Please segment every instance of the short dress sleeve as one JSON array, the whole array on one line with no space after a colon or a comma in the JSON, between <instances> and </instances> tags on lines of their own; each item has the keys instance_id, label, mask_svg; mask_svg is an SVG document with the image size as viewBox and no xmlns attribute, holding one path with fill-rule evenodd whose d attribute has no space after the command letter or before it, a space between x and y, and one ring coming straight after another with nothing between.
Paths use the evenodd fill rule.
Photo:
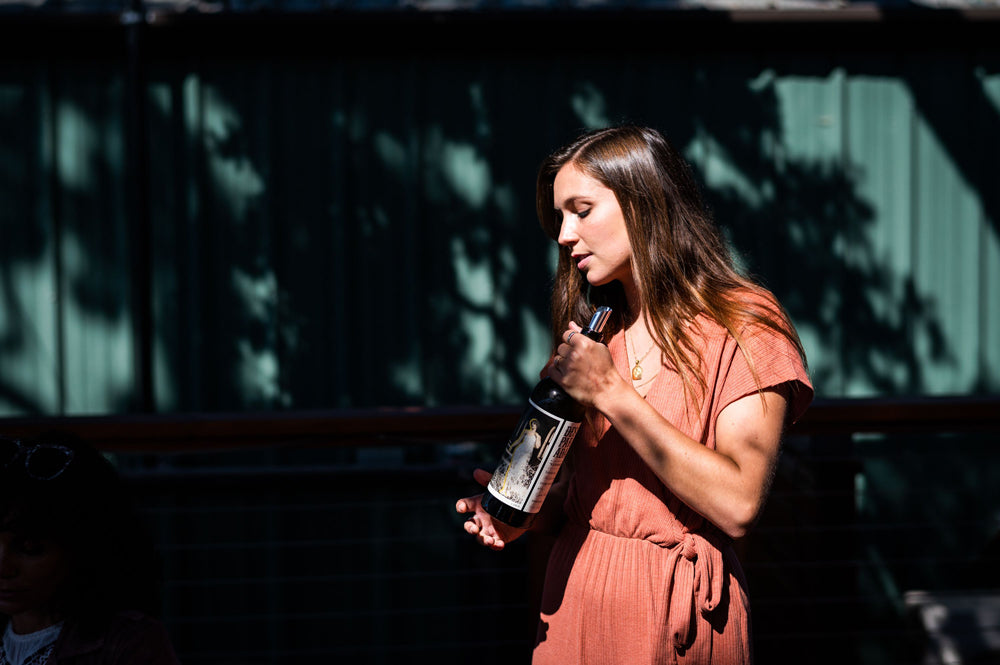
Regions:
<instances>
[{"instance_id":1,"label":"short dress sleeve","mask_svg":"<svg viewBox=\"0 0 1000 665\"><path fill-rule=\"evenodd\" d=\"M757 392L786 383L791 390L787 419L790 424L799 419L813 399L814 391L802 358L793 344L782 334L770 328L760 325L746 327L743 333L743 341L747 354L730 338L731 350L728 371L723 373L717 404L717 412L721 412L727 406L737 400ZM751 357L748 363L747 353Z\"/></svg>"}]
</instances>

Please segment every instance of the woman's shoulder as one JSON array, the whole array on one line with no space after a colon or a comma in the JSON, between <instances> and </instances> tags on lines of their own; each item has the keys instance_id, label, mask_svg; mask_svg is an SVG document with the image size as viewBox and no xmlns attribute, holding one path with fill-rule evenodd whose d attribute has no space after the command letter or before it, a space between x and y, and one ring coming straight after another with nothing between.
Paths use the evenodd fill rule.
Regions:
<instances>
[{"instance_id":1,"label":"woman's shoulder","mask_svg":"<svg viewBox=\"0 0 1000 665\"><path fill-rule=\"evenodd\" d=\"M178 661L165 625L161 620L140 611L126 610L119 612L112 617L104 638L104 648L122 657L121 662L130 664L169 665L177 665Z\"/></svg>"},{"instance_id":2,"label":"woman's shoulder","mask_svg":"<svg viewBox=\"0 0 1000 665\"><path fill-rule=\"evenodd\" d=\"M725 293L724 297L707 304L690 320L688 325L694 328L695 332L707 336L732 334L734 330L740 334L752 332L756 329L779 327L791 327L791 323L786 312L775 295L764 287L740 286Z\"/></svg>"},{"instance_id":3,"label":"woman's shoulder","mask_svg":"<svg viewBox=\"0 0 1000 665\"><path fill-rule=\"evenodd\" d=\"M734 357L752 378L755 389L764 389L781 384L788 385L790 392L789 416L791 421L797 420L813 399L813 387L808 372L804 350L789 315L770 291L760 288L744 292L742 302L746 307L744 320L740 323L738 345L742 349Z\"/></svg>"},{"instance_id":4,"label":"woman's shoulder","mask_svg":"<svg viewBox=\"0 0 1000 665\"><path fill-rule=\"evenodd\" d=\"M732 306L727 312L725 321L712 320L715 333L730 337L742 344L756 343L773 344L784 347L793 347L796 353L801 355L800 345L795 327L787 312L773 293L765 288L748 286L735 289L728 295Z\"/></svg>"},{"instance_id":5,"label":"woman's shoulder","mask_svg":"<svg viewBox=\"0 0 1000 665\"><path fill-rule=\"evenodd\" d=\"M71 662L81 665L96 663L112 662L124 665L178 665L178 660L164 624L159 620L142 612L129 610L117 612L96 632L94 627L88 628L73 620L68 620L54 659L56 663Z\"/></svg>"},{"instance_id":6,"label":"woman's shoulder","mask_svg":"<svg viewBox=\"0 0 1000 665\"><path fill-rule=\"evenodd\" d=\"M755 285L737 288L732 292L731 299L738 303L745 319L751 322L758 322L762 319L780 322L787 325L789 322L787 313L774 293L764 287Z\"/></svg>"}]
</instances>

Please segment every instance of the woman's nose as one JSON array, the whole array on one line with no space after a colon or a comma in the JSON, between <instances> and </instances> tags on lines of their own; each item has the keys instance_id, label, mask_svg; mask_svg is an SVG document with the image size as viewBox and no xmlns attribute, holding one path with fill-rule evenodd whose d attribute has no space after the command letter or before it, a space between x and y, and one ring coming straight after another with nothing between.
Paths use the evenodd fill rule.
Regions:
<instances>
[{"instance_id":1,"label":"woman's nose","mask_svg":"<svg viewBox=\"0 0 1000 665\"><path fill-rule=\"evenodd\" d=\"M558 244L566 246L570 246L575 243L578 239L575 222L573 220L571 215L567 215L562 222L557 240Z\"/></svg>"},{"instance_id":2,"label":"woman's nose","mask_svg":"<svg viewBox=\"0 0 1000 665\"><path fill-rule=\"evenodd\" d=\"M0 545L0 579L8 579L16 576L16 568L14 560L7 549L2 545Z\"/></svg>"}]
</instances>

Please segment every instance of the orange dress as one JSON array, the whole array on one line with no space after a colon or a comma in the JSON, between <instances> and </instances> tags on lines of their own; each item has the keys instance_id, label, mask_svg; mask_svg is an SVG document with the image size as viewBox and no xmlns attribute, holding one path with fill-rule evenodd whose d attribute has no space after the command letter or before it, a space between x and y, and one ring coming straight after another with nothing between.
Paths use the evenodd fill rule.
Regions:
<instances>
[{"instance_id":1,"label":"orange dress","mask_svg":"<svg viewBox=\"0 0 1000 665\"><path fill-rule=\"evenodd\" d=\"M751 663L750 612L742 570L727 536L675 497L605 419L597 417L598 427L583 424L573 445L573 472L564 506L568 520L550 553L543 593L533 665L644 665L648 664L737 665ZM696 322L708 391L699 408L685 402L681 379L676 373L663 368L645 398L660 413L688 435L714 450L716 418L727 405L758 390L754 377L733 337L725 329L702 316ZM794 382L788 413L796 420L812 400L812 387L795 348L775 332L755 329L744 333L762 388ZM607 343L617 369L627 381L630 372L622 331Z\"/></svg>"}]
</instances>

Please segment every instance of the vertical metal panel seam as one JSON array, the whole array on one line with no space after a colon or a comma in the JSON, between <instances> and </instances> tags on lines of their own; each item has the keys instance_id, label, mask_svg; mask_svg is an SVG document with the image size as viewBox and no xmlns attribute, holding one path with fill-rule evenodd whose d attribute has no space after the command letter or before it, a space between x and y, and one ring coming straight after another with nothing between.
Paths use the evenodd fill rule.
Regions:
<instances>
[{"instance_id":1,"label":"vertical metal panel seam","mask_svg":"<svg viewBox=\"0 0 1000 665\"><path fill-rule=\"evenodd\" d=\"M978 290L980 294L977 316L978 346L976 355L979 375L972 389L989 390L989 357L987 351L989 340L989 294L997 288L991 289L989 279L989 252L991 232L990 204L984 198L995 195L988 192L989 157L996 159L996 153L988 149L978 151L977 167L981 176L976 177L984 187L980 190L979 219L977 256L978 261L977 272L979 281ZM984 95L988 97L986 89L986 73L980 68L975 67L976 62L982 63L987 60L987 55L980 50L968 65L972 70ZM982 107L982 113L976 120L976 124L989 122L989 118L984 116L989 112L988 107ZM991 220L996 227L992 233L996 235L996 229L1000 229L1000 220ZM983 73L979 76L975 75L977 69Z\"/></svg>"},{"instance_id":2,"label":"vertical metal panel seam","mask_svg":"<svg viewBox=\"0 0 1000 665\"><path fill-rule=\"evenodd\" d=\"M911 158L909 166L910 183L909 187L910 229L909 240L910 282L908 287L915 290L917 286L916 276L922 269L921 262L919 233L921 226L921 211L918 191L920 175L920 158L919 127L920 121L912 88L908 86L909 98L909 112L908 116L909 124ZM909 335L908 344L913 345L916 341L912 334L913 328L909 325L909 321L904 321L904 326ZM923 374L918 367L916 379L920 382L916 390L921 391L923 382ZM903 62L900 70L912 67L912 63ZM900 71L901 77L904 81L907 73Z\"/></svg>"},{"instance_id":3,"label":"vertical metal panel seam","mask_svg":"<svg viewBox=\"0 0 1000 665\"><path fill-rule=\"evenodd\" d=\"M835 155L835 167L850 178L851 154L849 144L849 90L846 82L848 73L842 68L834 66L831 71L835 79L838 90L839 114L837 121L839 128L839 155ZM842 384L839 389L840 395L847 395L852 381L852 374L849 368L843 368L841 372ZM849 358L849 336L842 329L839 336L838 345L841 358ZM848 253L846 242L844 246L845 251L841 264L846 260ZM830 58L836 62L831 53ZM839 277L843 280L844 274Z\"/></svg>"},{"instance_id":4,"label":"vertical metal panel seam","mask_svg":"<svg viewBox=\"0 0 1000 665\"><path fill-rule=\"evenodd\" d=\"M63 263L63 232L61 216L59 170L58 166L59 154L58 146L59 134L57 111L57 76L51 61L46 61L44 65L42 100L43 106L43 122L46 127L49 154L47 158L48 173L46 178L49 188L49 194L52 235L51 254L53 264L55 297L55 333L57 413L63 416L66 412L66 348L64 307L65 309L65 295Z\"/></svg>"},{"instance_id":5,"label":"vertical metal panel seam","mask_svg":"<svg viewBox=\"0 0 1000 665\"><path fill-rule=\"evenodd\" d=\"M217 402L206 401L206 395L214 395L210 399L217 399L219 377L212 371L204 373L206 349L206 330L212 330L214 308L210 306L211 294L206 297L196 283L206 275L210 275L212 241L207 230L206 215L208 195L204 183L210 182L205 131L207 111L206 76L202 69L194 85L194 115L192 119L196 125L192 130L194 171L190 186L194 189L191 199L197 206L191 222L194 229L198 230L193 246L198 253L191 265L197 265L197 271L189 282L190 289L187 296L196 298L194 311L198 321L205 329L198 332L195 361L189 364L198 371L197 383L199 408L218 408Z\"/></svg>"},{"instance_id":6,"label":"vertical metal panel seam","mask_svg":"<svg viewBox=\"0 0 1000 665\"><path fill-rule=\"evenodd\" d=\"M142 23L131 23L125 27L126 52L125 83L126 152L125 161L133 166L127 169L126 182L132 183L127 189L126 205L130 207L132 217L128 233L132 280L129 286L132 311L132 335L133 355L133 395L132 406L142 412L152 412L155 407L153 379L153 345L154 332L152 258L152 217L150 207L149 153L147 149L149 110L146 100L146 69L142 44L144 31Z\"/></svg>"},{"instance_id":7,"label":"vertical metal panel seam","mask_svg":"<svg viewBox=\"0 0 1000 665\"><path fill-rule=\"evenodd\" d=\"M415 191L421 194L417 207L416 222L424 232L418 234L424 243L421 247L421 256L434 255L427 246L435 244L430 231L429 208L426 199L430 175L427 166L427 136L420 133L420 126L427 127L429 122L426 117L415 117L415 130L411 136L414 163L417 169L416 181L414 185ZM436 387L431 363L425 362L423 349L432 342L428 337L428 325L420 325L416 336L418 356L421 360L417 364L421 379L424 405L437 405ZM426 113L422 92L428 90L427 81L431 70L426 67L416 67L412 60L408 62L412 84L411 90L415 96L411 108L416 109L414 115ZM423 292L429 292L428 286L424 284ZM426 273L422 273L423 280L428 279Z\"/></svg>"}]
</instances>

